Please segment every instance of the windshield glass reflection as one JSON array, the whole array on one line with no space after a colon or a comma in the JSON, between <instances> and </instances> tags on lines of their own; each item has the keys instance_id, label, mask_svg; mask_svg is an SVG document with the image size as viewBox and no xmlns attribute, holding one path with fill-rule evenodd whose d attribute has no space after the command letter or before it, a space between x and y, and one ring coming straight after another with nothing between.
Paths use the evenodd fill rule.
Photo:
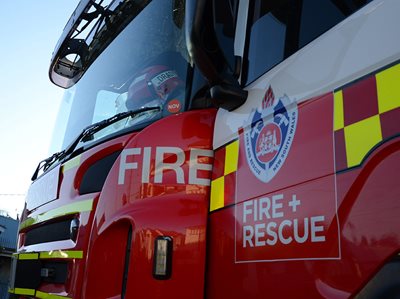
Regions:
<instances>
[{"instance_id":1,"label":"windshield glass reflection","mask_svg":"<svg viewBox=\"0 0 400 299\"><path fill-rule=\"evenodd\" d=\"M132 21L97 59L85 73L78 83L66 91L61 106L50 151L55 152L66 148L80 133L85 127L111 117L116 114L146 107L159 107L159 110L150 110L128 118L119 120L95 133L91 142L98 140L127 128L136 129L167 115L184 111L185 106L187 81L187 74L191 69L187 52L183 25L184 21L184 6L181 1L157 0L149 3L137 17Z\"/></svg>"}]
</instances>

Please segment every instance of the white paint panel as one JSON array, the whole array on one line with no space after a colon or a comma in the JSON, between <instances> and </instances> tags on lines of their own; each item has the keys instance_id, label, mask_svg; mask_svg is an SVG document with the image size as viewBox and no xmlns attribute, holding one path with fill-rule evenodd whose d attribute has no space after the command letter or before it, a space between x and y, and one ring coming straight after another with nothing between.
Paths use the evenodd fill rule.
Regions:
<instances>
[{"instance_id":1,"label":"white paint panel","mask_svg":"<svg viewBox=\"0 0 400 299\"><path fill-rule=\"evenodd\" d=\"M261 105L261 101L267 88L271 85L277 98L286 95L294 101L300 102L331 91L400 59L400 40L399 36L400 20L399 16L400 8L400 0L377 0L372 2L291 56L255 81L246 88L249 92L248 101L243 105L230 113L220 108L217 114L216 123L214 131L214 149L219 147L236 138L238 129L242 127L250 112Z\"/></svg>"}]
</instances>

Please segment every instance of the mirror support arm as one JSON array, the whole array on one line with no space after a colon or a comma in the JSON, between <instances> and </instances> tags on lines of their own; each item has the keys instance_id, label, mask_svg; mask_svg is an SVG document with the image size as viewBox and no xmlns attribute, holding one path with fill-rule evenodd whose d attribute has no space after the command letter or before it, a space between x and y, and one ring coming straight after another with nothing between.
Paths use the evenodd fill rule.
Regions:
<instances>
[{"instance_id":1,"label":"mirror support arm","mask_svg":"<svg viewBox=\"0 0 400 299\"><path fill-rule=\"evenodd\" d=\"M237 69L234 73L230 72L224 56L215 41L215 33L211 27L206 25L213 19L209 14L214 10L207 8L207 3L210 6L212 0L186 0L186 39L188 51L194 63L208 81L210 86L210 93L213 101L216 106L230 111L240 106L246 101L248 92L241 88L237 79Z\"/></svg>"}]
</instances>

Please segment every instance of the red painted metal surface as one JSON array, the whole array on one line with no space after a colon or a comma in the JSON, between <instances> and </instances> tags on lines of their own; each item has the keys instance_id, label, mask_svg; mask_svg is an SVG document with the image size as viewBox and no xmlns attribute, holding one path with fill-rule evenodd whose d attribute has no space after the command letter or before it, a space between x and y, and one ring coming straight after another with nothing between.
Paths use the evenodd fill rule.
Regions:
<instances>
[{"instance_id":1,"label":"red painted metal surface","mask_svg":"<svg viewBox=\"0 0 400 299\"><path fill-rule=\"evenodd\" d=\"M40 291L55 294L62 294L74 298L81 298L81 294L82 284L84 280L84 273L86 262L86 256L90 233L94 218L94 213L99 196L99 192L83 195L79 194L79 186L82 180L83 175L90 165L102 158L116 151L121 150L132 135L126 135L102 144L83 153L80 159L80 164L68 170L60 171L59 186L59 195L57 199L31 212L27 210L24 217L21 221L25 220L27 216L34 218L39 215L67 205L75 203L89 199L93 199L93 207L92 211L84 212L76 215L80 222L77 238L75 242L71 240L43 243L25 247L22 240L19 250L22 251L26 250L38 252L45 251L71 250L84 252L83 259L73 259L68 261L68 276L65 284L54 284L42 283L39 289ZM71 219L75 215L68 215L49 220L39 225L51 225L51 222L56 220ZM29 229L21 231L20 239L24 240L24 232L31 229L32 227L27 228Z\"/></svg>"},{"instance_id":2,"label":"red painted metal surface","mask_svg":"<svg viewBox=\"0 0 400 299\"><path fill-rule=\"evenodd\" d=\"M63 249L84 251L84 258L69 262L69 276L65 285L42 284L39 290L49 293L65 294L73 298L120 298L124 279L126 284L125 298L346 298L354 296L386 262L398 254L400 247L399 229L400 191L397 174L400 168L400 142L398 136L398 108L380 114L383 138L367 152L358 165L350 165L348 159L347 136L344 128L334 130L334 93L329 93L299 104L294 138L280 168L267 184L255 177L246 160L245 129L239 130L237 171L225 175L224 161L227 155L223 148L217 150L213 157L212 141L215 110L194 111L170 116L151 125L140 132L129 134L99 145L83 153L78 167L60 173L59 199L39 208L28 216L33 217L61 206L90 198L94 199L93 211L79 214L80 224L77 242L59 242L29 246L27 251L46 251ZM111 169L101 193L79 195L79 187L89 166L116 151L122 151ZM173 241L172 276L167 280L158 280L153 278L154 242L157 236L170 236ZM344 89L344 108L356 109L352 98L371 90L374 80L368 78ZM224 176L224 206L209 213L210 181ZM376 95L368 98L372 104L358 114L344 113L344 125L350 125L376 113L375 105ZM130 231L132 232L130 252L127 252ZM270 161L274 156L265 155L262 161Z\"/></svg>"},{"instance_id":3,"label":"red painted metal surface","mask_svg":"<svg viewBox=\"0 0 400 299\"><path fill-rule=\"evenodd\" d=\"M392 135L383 134L383 139L368 151L358 165L347 167L345 139L340 140L333 127L333 92L299 104L297 126L293 143L282 167L271 180L266 183L256 178L249 165L246 156L250 150L245 138L246 130L240 129L238 165L236 180L229 180L225 189L225 196L235 194L233 202L225 202L225 206L210 213L208 231L206 298L348 298L357 294L382 266L398 254L400 247L399 231L400 227L400 190L397 174L400 168L400 142L393 121L391 128ZM370 89L371 77L349 87L345 94L345 101L352 102L351 92ZM213 177L219 177L222 169L217 158L223 159L224 151L217 150ZM357 114L353 111L344 116L346 120Z\"/></svg>"},{"instance_id":4,"label":"red painted metal surface","mask_svg":"<svg viewBox=\"0 0 400 299\"><path fill-rule=\"evenodd\" d=\"M176 298L203 298L206 243L206 232L209 190L207 182L210 178L212 161L211 140L215 110L189 112L171 116L148 127L133 137L129 142L111 170L99 199L91 233L83 293L83 298L107 298L120 295L121 291L129 227L132 228L132 243L127 280L126 298L167 298L172 296ZM155 238L160 235L169 236L173 239L173 257L171 278L167 280L155 280L152 275L154 243Z\"/></svg>"},{"instance_id":5,"label":"red painted metal surface","mask_svg":"<svg viewBox=\"0 0 400 299\"><path fill-rule=\"evenodd\" d=\"M377 153L369 157L362 168L342 173L337 175L338 213L340 228L340 259L324 260L307 260L277 261L253 263L235 263L235 207L231 206L210 215L209 234L210 241L208 247L206 298L265 298L269 296L273 298L347 298L358 291L379 269L385 262L398 253L400 246L398 234L400 227L399 213L400 209L400 190L396 173L400 168L400 141L394 140L381 147ZM291 251L282 249L281 255L291 255ZM307 188L307 183L300 187Z\"/></svg>"}]
</instances>

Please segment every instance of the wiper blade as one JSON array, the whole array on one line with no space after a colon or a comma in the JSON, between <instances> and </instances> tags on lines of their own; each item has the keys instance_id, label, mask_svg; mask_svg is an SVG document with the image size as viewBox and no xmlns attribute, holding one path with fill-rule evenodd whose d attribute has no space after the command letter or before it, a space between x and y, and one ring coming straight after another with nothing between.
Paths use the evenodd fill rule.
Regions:
<instances>
[{"instance_id":1,"label":"wiper blade","mask_svg":"<svg viewBox=\"0 0 400 299\"><path fill-rule=\"evenodd\" d=\"M37 179L38 175L40 170L43 169L43 173L44 172L56 161L60 159L60 157L64 155L64 151L60 151L45 159L39 162L39 163L32 177L31 176L31 181L33 181Z\"/></svg>"},{"instance_id":2,"label":"wiper blade","mask_svg":"<svg viewBox=\"0 0 400 299\"><path fill-rule=\"evenodd\" d=\"M132 117L145 112L150 111L154 111L156 110L161 111L161 109L158 105L154 107L146 107L117 114L109 118L99 122L91 125L84 129L81 134L77 137L75 141L76 143L74 147L81 141L89 141L93 135L94 134L104 128L118 121L128 117Z\"/></svg>"},{"instance_id":3,"label":"wiper blade","mask_svg":"<svg viewBox=\"0 0 400 299\"><path fill-rule=\"evenodd\" d=\"M89 141L94 134L104 128L118 121L128 117L133 117L139 114L150 111L161 111L161 107L156 106L154 107L146 107L117 114L109 118L88 126L80 133L77 137L65 150L58 152L47 158L39 162L39 163L31 179L33 181L37 179L40 170L43 169L44 173L51 165L57 161L62 160L73 153L76 147L80 141Z\"/></svg>"}]
</instances>

